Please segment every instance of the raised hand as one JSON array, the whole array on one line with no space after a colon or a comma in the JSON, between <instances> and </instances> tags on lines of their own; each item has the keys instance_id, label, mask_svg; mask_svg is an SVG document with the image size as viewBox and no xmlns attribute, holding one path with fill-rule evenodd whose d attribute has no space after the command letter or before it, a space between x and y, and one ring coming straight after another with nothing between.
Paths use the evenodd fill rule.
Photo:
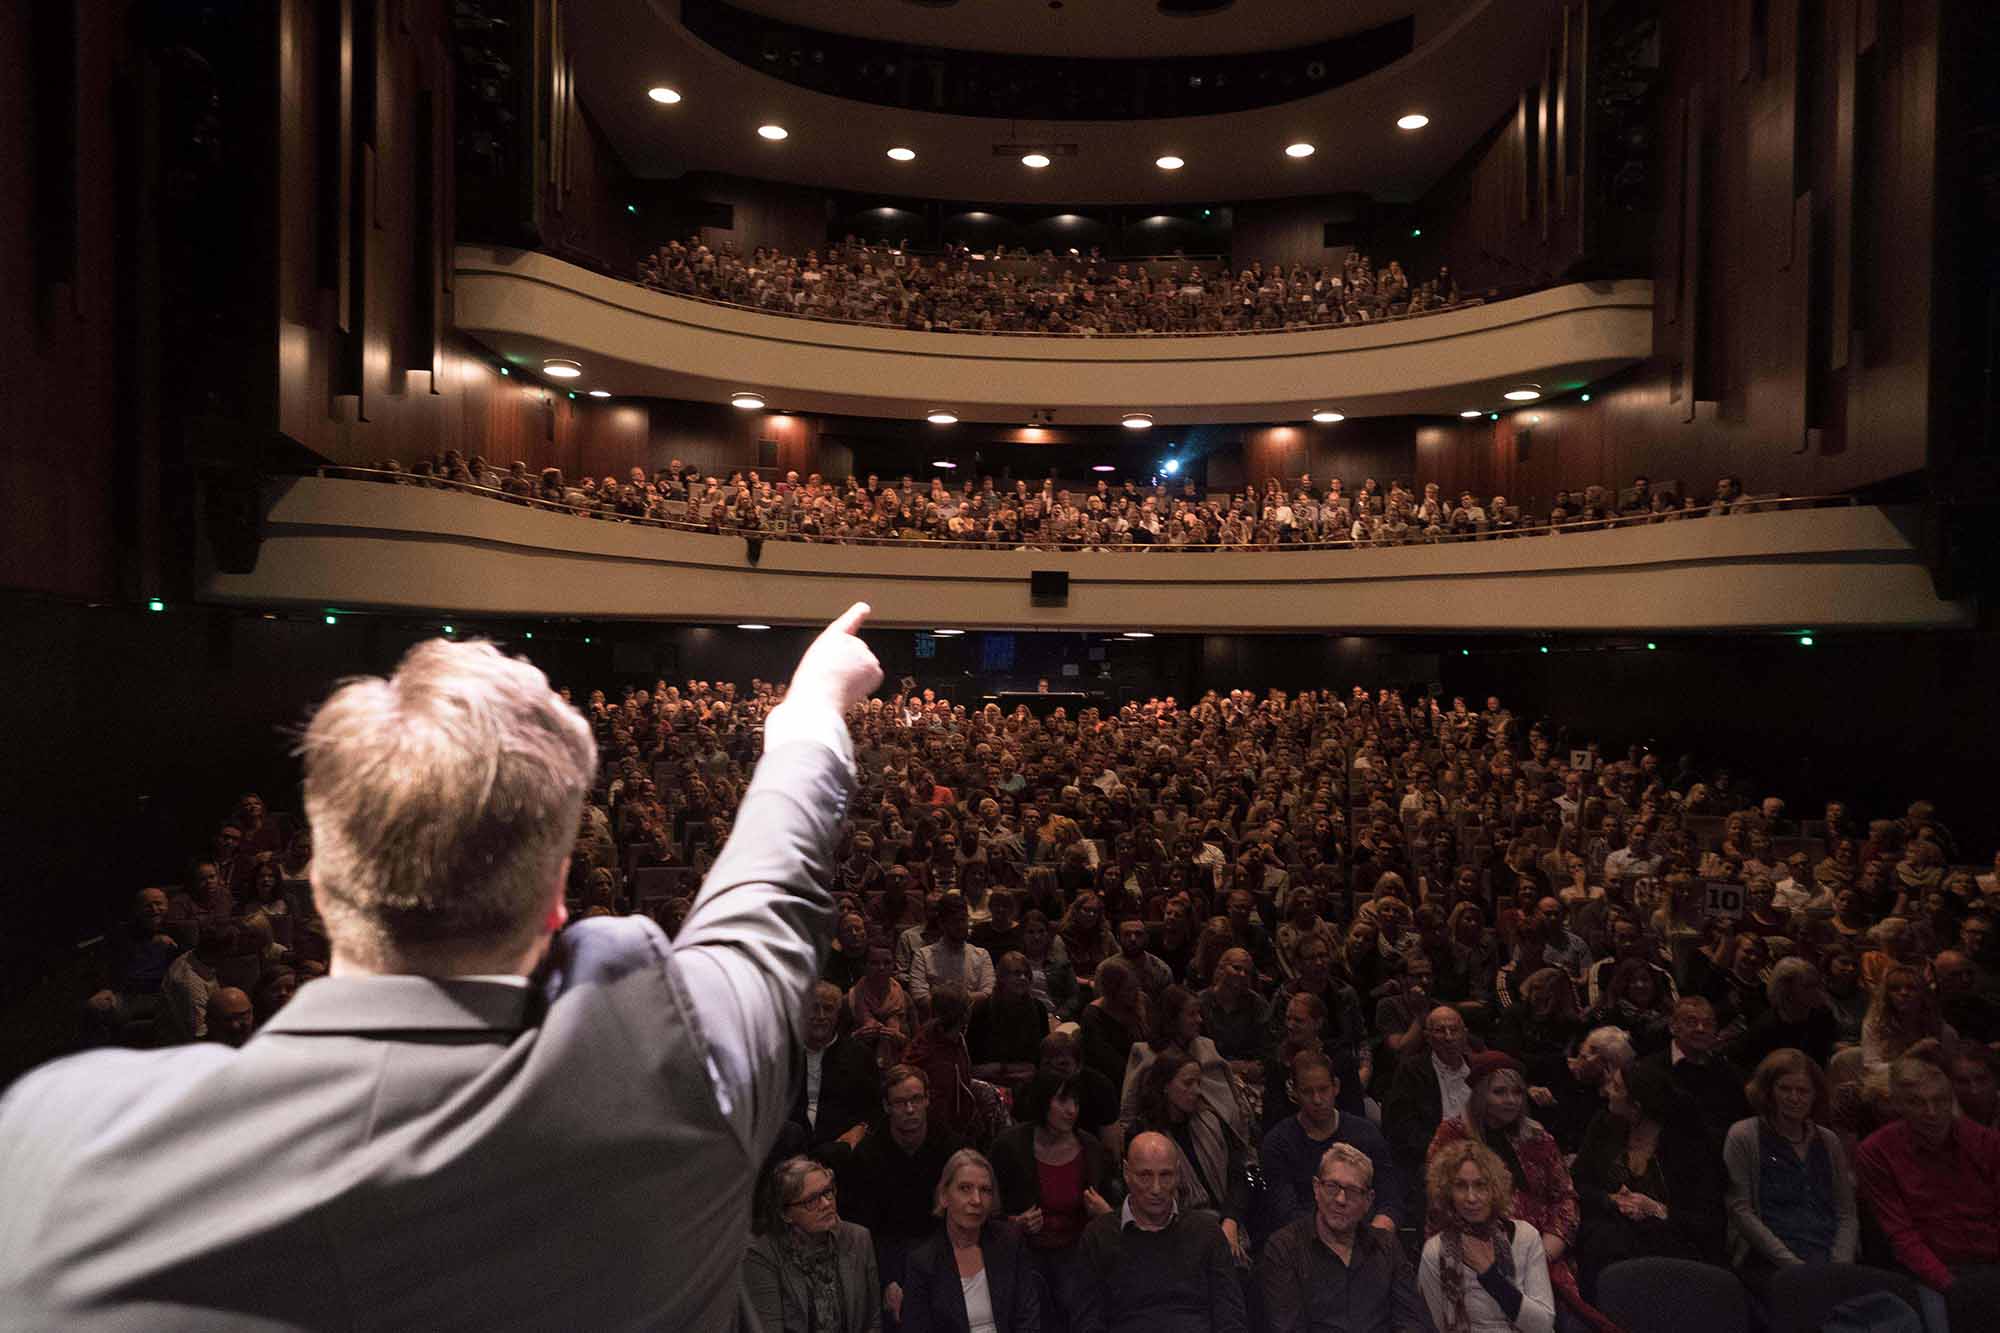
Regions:
<instances>
[{"instance_id":1,"label":"raised hand","mask_svg":"<svg viewBox=\"0 0 2000 1333\"><path fill-rule=\"evenodd\" d=\"M871 610L866 602L857 602L825 628L806 650L793 674L786 701L823 703L842 715L868 697L880 684L884 676L879 661L857 633Z\"/></svg>"}]
</instances>

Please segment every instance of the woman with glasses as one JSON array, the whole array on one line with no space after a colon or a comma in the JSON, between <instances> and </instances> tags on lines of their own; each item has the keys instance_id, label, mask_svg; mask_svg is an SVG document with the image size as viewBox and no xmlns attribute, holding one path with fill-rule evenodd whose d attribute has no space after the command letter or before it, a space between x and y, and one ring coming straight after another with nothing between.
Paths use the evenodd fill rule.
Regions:
<instances>
[{"instance_id":1,"label":"woman with glasses","mask_svg":"<svg viewBox=\"0 0 2000 1333\"><path fill-rule=\"evenodd\" d=\"M859 1225L841 1220L837 1212L835 1180L831 1168L807 1156L793 1156L778 1163L768 1174L761 1199L759 1232L747 1252L743 1269L744 1289L766 1333L880 1333L881 1321L877 1267L869 1231Z\"/></svg>"},{"instance_id":2,"label":"woman with glasses","mask_svg":"<svg viewBox=\"0 0 2000 1333\"><path fill-rule=\"evenodd\" d=\"M911 1252L899 1312L902 1333L1038 1333L1040 1329L1040 1284L1018 1225L1000 1215L995 1173L987 1158L973 1149L960 1149L948 1159L938 1180L934 1210L943 1220L943 1229Z\"/></svg>"}]
</instances>

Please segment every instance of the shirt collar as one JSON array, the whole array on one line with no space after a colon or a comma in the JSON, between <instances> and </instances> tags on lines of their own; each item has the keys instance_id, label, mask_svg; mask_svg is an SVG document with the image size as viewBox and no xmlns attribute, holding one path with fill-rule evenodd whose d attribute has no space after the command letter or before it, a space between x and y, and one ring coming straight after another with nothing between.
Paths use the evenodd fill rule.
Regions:
<instances>
[{"instance_id":1,"label":"shirt collar","mask_svg":"<svg viewBox=\"0 0 2000 1333\"><path fill-rule=\"evenodd\" d=\"M1178 1197L1174 1199L1168 1222L1163 1226L1158 1228L1148 1227L1138 1219L1132 1209L1129 1194L1121 1208L1120 1219L1120 1230L1135 1226L1144 1231L1162 1231L1171 1227L1178 1219L1179 1214Z\"/></svg>"},{"instance_id":2,"label":"shirt collar","mask_svg":"<svg viewBox=\"0 0 2000 1333\"><path fill-rule=\"evenodd\" d=\"M1469 1078L1469 1066L1462 1056L1458 1066L1447 1066L1432 1052L1431 1057L1432 1063L1440 1078L1450 1077L1455 1078Z\"/></svg>"}]
</instances>

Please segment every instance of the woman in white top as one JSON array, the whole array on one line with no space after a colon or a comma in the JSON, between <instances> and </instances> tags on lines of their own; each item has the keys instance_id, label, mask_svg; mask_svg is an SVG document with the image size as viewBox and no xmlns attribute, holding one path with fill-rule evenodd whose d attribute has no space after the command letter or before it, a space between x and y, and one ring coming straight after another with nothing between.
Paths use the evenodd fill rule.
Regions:
<instances>
[{"instance_id":1,"label":"woman in white top","mask_svg":"<svg viewBox=\"0 0 2000 1333\"><path fill-rule=\"evenodd\" d=\"M1555 1325L1554 1301L1541 1236L1533 1226L1509 1219L1512 1195L1509 1173L1497 1154L1478 1141L1462 1140L1441 1146L1429 1159L1427 1178L1432 1217L1442 1219L1440 1230L1425 1244L1418 1268L1418 1288L1440 1333L1551 1333Z\"/></svg>"},{"instance_id":2,"label":"woman in white top","mask_svg":"<svg viewBox=\"0 0 2000 1333\"><path fill-rule=\"evenodd\" d=\"M937 1185L934 1211L944 1220L943 1229L911 1252L897 1312L903 1333L1039 1333L1042 1324L1040 1285L1018 1226L999 1215L995 1175L987 1158L972 1149L961 1149L946 1162Z\"/></svg>"}]
</instances>

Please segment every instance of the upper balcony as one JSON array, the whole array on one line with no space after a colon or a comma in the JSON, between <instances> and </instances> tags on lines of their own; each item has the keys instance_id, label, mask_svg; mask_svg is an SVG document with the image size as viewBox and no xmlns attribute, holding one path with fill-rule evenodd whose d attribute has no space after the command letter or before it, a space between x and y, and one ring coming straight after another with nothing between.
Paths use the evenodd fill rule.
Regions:
<instances>
[{"instance_id":1,"label":"upper balcony","mask_svg":"<svg viewBox=\"0 0 2000 1333\"><path fill-rule=\"evenodd\" d=\"M1225 335L1078 337L925 332L798 318L661 293L536 253L467 245L456 250L455 324L512 363L533 370L557 356L582 363L581 385L614 393L718 402L749 388L778 410L916 419L942 408L967 421L1017 422L1052 408L1063 425L1115 424L1128 412L1147 412L1161 425L1283 422L1331 408L1347 415L1446 414L1498 405L1505 389L1529 381L1553 393L1593 382L1645 359L1653 350L1653 285L1644 279L1571 284L1488 304L1360 326Z\"/></svg>"}]
</instances>

